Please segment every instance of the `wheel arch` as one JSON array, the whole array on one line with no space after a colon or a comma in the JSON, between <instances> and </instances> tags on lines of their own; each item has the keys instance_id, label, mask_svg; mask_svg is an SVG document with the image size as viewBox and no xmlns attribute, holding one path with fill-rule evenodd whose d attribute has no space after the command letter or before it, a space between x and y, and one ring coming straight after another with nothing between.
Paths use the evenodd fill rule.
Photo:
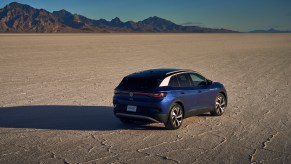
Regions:
<instances>
[{"instance_id":1,"label":"wheel arch","mask_svg":"<svg viewBox=\"0 0 291 164\"><path fill-rule=\"evenodd\" d=\"M225 98L226 102L226 107L228 104L228 100L227 95L225 91L221 91L218 93L222 94Z\"/></svg>"},{"instance_id":2,"label":"wheel arch","mask_svg":"<svg viewBox=\"0 0 291 164\"><path fill-rule=\"evenodd\" d=\"M172 103L174 104L175 103L179 104L182 108L183 114L183 118L185 118L185 108L183 102L181 100L177 100Z\"/></svg>"}]
</instances>

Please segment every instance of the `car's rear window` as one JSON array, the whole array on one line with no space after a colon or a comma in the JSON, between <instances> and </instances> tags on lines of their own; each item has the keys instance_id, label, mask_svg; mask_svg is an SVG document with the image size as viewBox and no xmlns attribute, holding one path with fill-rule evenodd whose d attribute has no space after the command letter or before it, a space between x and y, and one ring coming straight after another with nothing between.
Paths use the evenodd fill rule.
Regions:
<instances>
[{"instance_id":1,"label":"car's rear window","mask_svg":"<svg viewBox=\"0 0 291 164\"><path fill-rule=\"evenodd\" d=\"M125 77L121 82L118 87L118 89L131 90L147 90L154 89L160 85L161 81L161 79L149 78L145 78L129 77Z\"/></svg>"}]
</instances>

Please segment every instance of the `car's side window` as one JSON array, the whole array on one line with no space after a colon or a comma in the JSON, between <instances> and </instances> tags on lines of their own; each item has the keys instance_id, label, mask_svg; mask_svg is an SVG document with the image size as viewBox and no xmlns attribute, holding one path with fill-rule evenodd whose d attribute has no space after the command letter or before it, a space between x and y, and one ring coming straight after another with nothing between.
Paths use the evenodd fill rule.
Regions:
<instances>
[{"instance_id":1,"label":"car's side window","mask_svg":"<svg viewBox=\"0 0 291 164\"><path fill-rule=\"evenodd\" d=\"M172 76L169 82L169 86L175 87L179 87L180 85L179 84L176 76Z\"/></svg>"},{"instance_id":2,"label":"car's side window","mask_svg":"<svg viewBox=\"0 0 291 164\"><path fill-rule=\"evenodd\" d=\"M206 83L206 78L205 78L202 76L198 74L192 73L190 75L191 82L193 87L194 86L199 86L207 84Z\"/></svg>"},{"instance_id":3,"label":"car's side window","mask_svg":"<svg viewBox=\"0 0 291 164\"><path fill-rule=\"evenodd\" d=\"M180 87L190 87L191 85L191 83L189 78L189 74L181 74L177 75L177 78L180 85Z\"/></svg>"}]
</instances>

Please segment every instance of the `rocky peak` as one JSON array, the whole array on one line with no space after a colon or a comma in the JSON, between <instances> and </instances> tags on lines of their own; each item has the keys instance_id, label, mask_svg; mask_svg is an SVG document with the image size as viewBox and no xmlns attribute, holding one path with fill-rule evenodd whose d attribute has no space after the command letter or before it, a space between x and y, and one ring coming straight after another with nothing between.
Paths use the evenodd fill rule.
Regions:
<instances>
[{"instance_id":1,"label":"rocky peak","mask_svg":"<svg viewBox=\"0 0 291 164\"><path fill-rule=\"evenodd\" d=\"M73 15L73 14L69 12L64 9L57 11L53 11L53 15L57 16L58 17L72 17Z\"/></svg>"},{"instance_id":2,"label":"rocky peak","mask_svg":"<svg viewBox=\"0 0 291 164\"><path fill-rule=\"evenodd\" d=\"M117 24L117 23L121 23L121 20L117 17L115 17L115 18L111 20L111 22Z\"/></svg>"},{"instance_id":3,"label":"rocky peak","mask_svg":"<svg viewBox=\"0 0 291 164\"><path fill-rule=\"evenodd\" d=\"M165 24L163 23L168 24L174 24L174 23L165 19L155 16L151 17L150 17L142 21L142 23L149 24Z\"/></svg>"},{"instance_id":4,"label":"rocky peak","mask_svg":"<svg viewBox=\"0 0 291 164\"><path fill-rule=\"evenodd\" d=\"M9 4L4 7L4 9L9 10L23 10L27 12L31 10L34 10L34 8L30 7L32 6L22 4L15 2L13 2Z\"/></svg>"}]
</instances>

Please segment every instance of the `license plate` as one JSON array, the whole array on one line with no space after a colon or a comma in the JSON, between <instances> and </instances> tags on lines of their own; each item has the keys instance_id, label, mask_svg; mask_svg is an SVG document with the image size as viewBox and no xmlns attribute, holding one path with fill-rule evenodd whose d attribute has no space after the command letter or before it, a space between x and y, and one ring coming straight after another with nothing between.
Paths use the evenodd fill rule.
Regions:
<instances>
[{"instance_id":1,"label":"license plate","mask_svg":"<svg viewBox=\"0 0 291 164\"><path fill-rule=\"evenodd\" d=\"M127 107L127 111L134 112L136 112L137 106L128 105Z\"/></svg>"}]
</instances>

